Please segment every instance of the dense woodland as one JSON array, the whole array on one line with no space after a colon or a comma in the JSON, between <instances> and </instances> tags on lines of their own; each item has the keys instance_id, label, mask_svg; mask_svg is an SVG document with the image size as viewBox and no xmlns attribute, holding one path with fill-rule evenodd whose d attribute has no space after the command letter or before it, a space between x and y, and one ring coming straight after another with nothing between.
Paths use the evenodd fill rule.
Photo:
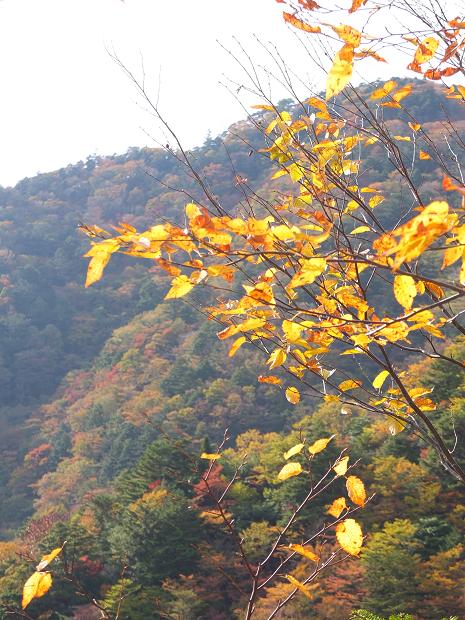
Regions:
<instances>
[{"instance_id":1,"label":"dense woodland","mask_svg":"<svg viewBox=\"0 0 465 620\"><path fill-rule=\"evenodd\" d=\"M276 479L284 452L305 436L309 442L336 434L330 446L314 461L318 473L346 447L373 499L357 517L369 534L362 557L331 569L312 585L312 602L298 595L283 611L280 618L344 619L361 608L383 617L403 613L422 619L465 617L465 491L445 474L431 450L408 432L392 435L388 421L354 408L344 416L336 403L306 400L292 406L276 386L257 382L260 354L246 346L231 360L227 346L216 338L216 326L195 308L219 293L205 288L180 304L163 300L170 283L168 275L121 255L114 259L104 280L92 288L84 289L86 240L76 229L81 222L108 226L122 220L141 229L164 217L183 225L185 198L200 191L175 157L165 150L147 148L105 158L95 158L0 189L0 392L2 431L0 438L0 599L6 613L20 604L21 586L40 556L66 541L52 590L27 609L33 618L96 618L92 597L127 620L152 618L233 619L243 606L246 575L235 550L200 491L200 474L206 466L198 455L213 452L228 428L228 441L221 459L213 464L212 484L221 491L245 452L249 458L227 501L252 559L259 559L274 531L282 526L305 491L298 477L281 486ZM286 183L280 179L270 186L271 166L261 150L263 138L253 123L266 123L266 113L258 112L192 152L193 160L225 208L232 212L243 197L240 179L267 197ZM398 359L406 372L433 390L436 423L447 439L465 434L465 377L459 368L447 368L439 361L418 361L414 354ZM439 88L417 80L407 110L442 144L446 114L453 115L457 132L465 130L465 108L453 100L439 103ZM373 146L365 163L370 179L388 197L379 210L384 222L394 222L405 192L378 145ZM426 201L437 198L442 180L432 161L421 161L414 178ZM292 586L284 581L267 589L254 616L263 619ZM299 516L300 523L322 520L326 507L341 493L337 488L319 498ZM465 358L465 340L456 338L443 344L458 359ZM406 121L387 110L386 121L394 132ZM456 458L465 463L465 446L458 444ZM293 112L293 102L282 101L279 107ZM369 370L361 367L351 371L361 376Z\"/></svg>"}]
</instances>

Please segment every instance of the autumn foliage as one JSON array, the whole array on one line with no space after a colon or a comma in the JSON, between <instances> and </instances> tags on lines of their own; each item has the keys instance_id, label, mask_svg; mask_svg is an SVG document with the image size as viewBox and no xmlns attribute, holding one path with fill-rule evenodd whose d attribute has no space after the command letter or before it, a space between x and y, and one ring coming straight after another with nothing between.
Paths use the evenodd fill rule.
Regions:
<instances>
[{"instance_id":1,"label":"autumn foliage","mask_svg":"<svg viewBox=\"0 0 465 620\"><path fill-rule=\"evenodd\" d=\"M226 393L231 411L246 399L247 381L237 380L244 392L231 394L224 375L219 378L207 367L204 399L178 398L204 379L189 366L165 368L174 345L185 346L185 323L167 347L168 357L154 353L160 342L148 342L145 324L137 326L131 347L108 369L74 379L62 402L46 409L50 434L64 412L74 427L72 453L37 483L41 511L62 501L63 512L73 507L75 487L81 487L83 507L76 521L83 540L98 541L109 532L109 546L98 549L110 564L118 555L124 565L101 600L92 594L104 566L84 552L77 563L92 585L87 589L66 566L63 575L106 618L117 618L125 604L136 619L140 603L161 617L181 617L187 608L200 617L225 618L231 613L245 618L306 617L309 603L321 618L342 618L364 602L373 613L407 611L424 618L463 611L463 488L465 481L463 441L447 417L452 411L462 429L463 307L465 292L465 187L462 176L463 126L446 116L439 130L411 113L414 85L398 78L356 88L349 85L360 63L372 61L388 68L396 48L406 54L406 70L440 84L444 110L449 102L465 106L465 88L442 82L464 72L465 22L429 5L398 2L397 10L407 12L409 27L396 34L379 30L389 7L370 0L353 0L343 9L322 8L316 1L278 2L285 5L282 18L302 37L315 40L314 59L327 73L325 94L314 92L290 105L275 105L253 74L248 88L259 97L248 120L264 141L251 155L267 159L273 168L261 193L234 170L234 184L243 195L238 205L223 204L140 85L128 74L178 146L168 151L185 166L201 194L187 200L180 218L162 218L141 229L124 220L111 228L85 222L80 229L91 238L86 288L100 281L114 254L147 260L168 283L164 299L192 303L214 327L218 341L228 341L227 365L250 356L258 390L296 415L281 434L249 429L218 438L218 418L229 426L222 404ZM132 425L148 425L157 436L138 462L122 472L113 495L100 494L96 464L103 451L98 409L91 397L92 381L95 390L109 390L101 400ZM22 609L48 592L53 582L48 564L62 554L62 546L44 556L24 586ZM190 446L187 420L195 402L204 414L202 430L212 428L218 443ZM29 453L29 462L48 458L48 441ZM171 552L181 539L177 552L185 569L181 572ZM212 590L223 593L221 603L211 600ZM124 406L132 382L139 387ZM162 401L170 401L171 412L165 416ZM202 355L189 353L195 367Z\"/></svg>"}]
</instances>

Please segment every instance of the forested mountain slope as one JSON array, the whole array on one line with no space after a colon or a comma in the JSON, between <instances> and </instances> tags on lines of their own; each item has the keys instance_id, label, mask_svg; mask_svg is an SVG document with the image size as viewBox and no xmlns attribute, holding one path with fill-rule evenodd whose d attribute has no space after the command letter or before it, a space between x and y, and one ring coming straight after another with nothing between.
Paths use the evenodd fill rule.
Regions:
<instances>
[{"instance_id":1,"label":"forested mountain slope","mask_svg":"<svg viewBox=\"0 0 465 620\"><path fill-rule=\"evenodd\" d=\"M188 304L162 303L170 279L158 270L117 256L103 281L91 289L84 289L86 240L76 231L80 222L108 226L123 220L141 229L164 217L183 225L184 204L192 197L203 200L196 184L172 154L160 149L133 149L124 155L96 159L20 182L15 188L0 189L0 389L2 429L0 440L1 530L6 541L0 549L0 588L8 600L15 602L28 564L15 561L17 550L37 553L70 540L86 587L96 597L116 597L122 563L130 563L127 588L144 594L128 597L126 618L162 617L155 600L176 614L176 605L193 608L192 618L232 618L241 598L221 570L226 564L243 579L234 553L202 510L195 490L185 483L196 474L181 454L188 453L194 462L203 448L209 451L229 427L232 463L245 447L253 457L246 474L252 486L238 486L233 501L244 531L249 528L258 550L272 529L280 525L302 490L297 481L284 491L273 482L283 451L294 444L300 428L314 438L337 432L333 453L351 444L354 458L362 458L362 475L379 495L364 521L379 528L370 553L348 573L332 574L314 590L318 616L310 616L298 601L291 617L345 618L351 610L366 603L375 611L419 611L425 619L456 613L458 591L435 577L438 564L452 579L465 565L460 539L464 532L465 499L452 483L441 482L431 454L408 436L390 438L387 426L356 411L347 420L328 404L318 407L309 401L291 407L277 388L256 381L263 360L250 348L244 347L232 361L216 336L215 324ZM228 212L241 208L243 180L259 194L279 191L281 180L270 186L271 167L262 149L263 137L250 121L241 121L191 153L193 162ZM465 112L453 100L445 111L438 102L435 87L417 81L407 107L413 116L429 128L445 152L450 146L443 139L449 113L459 131L465 130ZM386 222L396 221L396 207L409 190L400 184L378 145L374 145L366 162L371 182L382 187L387 198L379 212ZM440 366L417 369L435 388L445 429L451 408L457 417L457 429L463 428L463 377L442 375ZM49 599L35 602L37 614L54 608L65 615L81 602L67 588L56 586ZM437 197L442 179L432 162L424 161L413 172L426 200ZM370 578L370 563L384 562L393 584L388 600ZM391 119L387 110L386 121L402 134L407 122ZM165 523L176 524L178 537L170 540ZM325 499L305 517L312 520L329 499ZM411 558L408 580L397 572ZM271 606L284 592L271 591L267 595ZM396 522L401 499L409 505ZM256 113L253 121L266 124L266 114ZM212 293L205 292L192 303L205 302ZM218 466L217 485L225 484ZM263 472L256 480L253 464ZM405 369L415 359L404 360ZM184 517L189 504L192 516ZM292 111L290 101L281 104ZM167 564L170 554L178 559Z\"/></svg>"}]
</instances>

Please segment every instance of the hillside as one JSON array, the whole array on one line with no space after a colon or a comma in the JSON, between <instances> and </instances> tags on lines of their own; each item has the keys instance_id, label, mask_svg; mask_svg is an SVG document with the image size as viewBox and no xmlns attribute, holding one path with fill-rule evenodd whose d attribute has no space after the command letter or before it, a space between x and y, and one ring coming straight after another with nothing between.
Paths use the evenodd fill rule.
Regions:
<instances>
[{"instance_id":1,"label":"hillside","mask_svg":"<svg viewBox=\"0 0 465 620\"><path fill-rule=\"evenodd\" d=\"M403 553L413 554L411 591L397 575L394 591L399 608L381 598L367 572L367 564L354 563L349 576L330 574L315 591L319 618L341 618L366 602L382 614L382 603L397 611L416 611L421 599L424 619L455 613L453 592L435 581L435 566L444 565L451 575L465 567L461 537L464 531L465 497L448 480L445 484L427 449L409 437L389 438L387 427L358 410L346 421L328 404L318 407L310 400L292 407L274 386L256 382L262 363L259 353L245 347L231 361L226 345L217 341L215 325L191 306L208 302L208 290L184 304L163 303L169 277L143 263L118 256L99 285L84 290L86 240L76 229L81 222L107 227L122 220L142 229L165 217L183 226L184 206L190 196L201 201L198 188L174 156L161 149L132 149L124 155L94 159L0 189L0 396L3 430L0 440L0 513L3 544L0 555L0 587L7 601L17 602L17 586L28 564L14 561L17 550L35 553L70 540L87 590L110 602L120 584L121 564L129 562L127 590L144 594L129 596L127 618L163 617L152 601L160 599L170 610L191 606L195 618L232 618L240 597L218 568L227 565L243 579L235 554L202 510L202 503L185 479L197 480L197 455L218 442L228 427L231 463L245 447L253 457L245 475L250 485L237 486L234 500L242 529L250 531L258 549L270 531L284 522L290 506L302 492L297 481L287 494L272 481L281 453L296 442L301 428L313 438L338 432L331 455L350 444L354 459L362 457L361 476L378 491L373 511L364 518L367 525L376 524L387 548L385 558L376 547L365 562L404 563ZM241 178L259 195L279 191L281 180L270 190L271 164L261 151L264 139L250 120L239 122L192 152L192 160L228 213L243 209ZM439 104L437 87L417 82L409 102L409 112L428 128L445 154L449 150L444 138L446 114L454 115L455 128L465 133L465 112L454 100L445 111ZM407 193L376 144L365 163L370 179L389 197L378 211L387 223L397 220L396 206ZM456 408L458 430L463 424L463 380L459 375L445 378L439 366L423 365L419 371L435 387L444 421L450 408ZM438 195L442 177L432 162L423 161L414 174L426 201ZM80 603L69 590L56 588L47 600L35 602L37 615L51 609L65 614ZM402 132L406 123L387 111L385 121ZM400 498L408 501L403 524L396 523ZM328 499L315 505L304 518L314 519ZM171 539L164 523L175 523L180 536ZM227 467L218 467L216 485L223 486ZM166 558L174 547L178 558L170 566ZM283 593L271 591L266 596L273 602ZM266 114L259 113L252 120L266 123ZM261 477L255 479L252 464L260 467ZM195 540L195 548L182 544L183 540ZM440 388L447 379L450 388L445 394ZM298 607L291 611L297 617L304 612ZM405 369L416 359L403 359ZM445 588L439 599L433 589ZM156 523L148 541L151 519ZM292 111L291 101L280 104ZM391 543L397 536L401 549Z\"/></svg>"}]
</instances>

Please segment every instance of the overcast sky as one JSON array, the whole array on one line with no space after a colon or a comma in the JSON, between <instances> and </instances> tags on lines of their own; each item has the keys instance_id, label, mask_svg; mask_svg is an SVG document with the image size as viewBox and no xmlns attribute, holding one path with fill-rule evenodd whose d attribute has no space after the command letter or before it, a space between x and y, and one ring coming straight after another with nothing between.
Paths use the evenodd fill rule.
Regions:
<instances>
[{"instance_id":1,"label":"overcast sky","mask_svg":"<svg viewBox=\"0 0 465 620\"><path fill-rule=\"evenodd\" d=\"M187 147L201 144L209 131L215 136L245 114L234 98L220 83L227 78L243 80L243 73L217 42L217 38L229 49L238 49L232 37L236 36L258 64L262 63L272 69L272 63L253 38L254 33L264 42L272 41L303 81L320 88L325 82L281 17L283 5L270 0L16 0L1 0L0 5L0 185L9 185L24 177L53 170L84 159L91 154L102 155L125 152L129 146L155 145L150 137L163 138L124 73L109 56L108 49L113 49L122 61L138 78L142 76L141 59L143 59L148 90L155 99L160 86L160 108ZM384 68L372 60L363 69L369 77L376 78ZM273 93L276 100L286 95L283 89L275 87ZM241 90L240 95L247 104L260 102L245 96Z\"/></svg>"}]
</instances>

